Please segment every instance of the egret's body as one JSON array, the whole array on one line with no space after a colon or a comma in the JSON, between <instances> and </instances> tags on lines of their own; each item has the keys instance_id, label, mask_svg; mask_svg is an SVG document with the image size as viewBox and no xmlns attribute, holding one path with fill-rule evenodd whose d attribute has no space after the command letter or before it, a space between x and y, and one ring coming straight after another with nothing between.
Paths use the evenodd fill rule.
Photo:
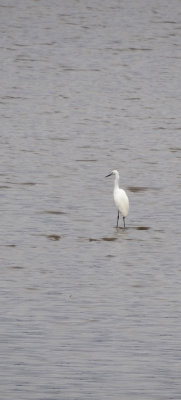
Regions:
<instances>
[{"instance_id":1,"label":"egret's body","mask_svg":"<svg viewBox=\"0 0 181 400\"><path fill-rule=\"evenodd\" d=\"M118 211L117 222L117 226L118 228L119 217L119 213L121 213L123 217L124 229L125 227L125 218L127 217L129 210L129 200L127 195L125 191L124 190L119 188L119 174L117 170L113 170L110 174L105 177L107 177L113 175L115 175L115 179L114 186L113 196L116 207Z\"/></svg>"}]
</instances>

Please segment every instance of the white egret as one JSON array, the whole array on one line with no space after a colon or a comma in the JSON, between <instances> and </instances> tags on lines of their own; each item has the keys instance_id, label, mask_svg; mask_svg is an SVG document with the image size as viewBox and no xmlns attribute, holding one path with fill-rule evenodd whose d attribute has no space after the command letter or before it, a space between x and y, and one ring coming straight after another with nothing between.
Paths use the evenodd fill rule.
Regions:
<instances>
[{"instance_id":1,"label":"white egret","mask_svg":"<svg viewBox=\"0 0 181 400\"><path fill-rule=\"evenodd\" d=\"M118 228L119 217L119 213L121 213L123 217L124 229L125 227L125 218L127 217L129 210L129 200L127 195L125 191L124 190L119 188L119 173L117 170L113 170L111 173L106 176L107 177L112 176L110 175L115 175L114 189L113 194L115 205L118 211L117 222L117 226Z\"/></svg>"}]
</instances>

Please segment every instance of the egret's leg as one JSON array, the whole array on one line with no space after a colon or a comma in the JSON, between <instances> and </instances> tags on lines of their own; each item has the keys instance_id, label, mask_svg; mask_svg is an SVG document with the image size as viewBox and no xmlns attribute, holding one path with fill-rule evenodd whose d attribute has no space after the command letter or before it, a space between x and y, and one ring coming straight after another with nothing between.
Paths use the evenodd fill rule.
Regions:
<instances>
[{"instance_id":1,"label":"egret's leg","mask_svg":"<svg viewBox=\"0 0 181 400\"><path fill-rule=\"evenodd\" d=\"M123 217L124 229L125 227L125 217Z\"/></svg>"},{"instance_id":2,"label":"egret's leg","mask_svg":"<svg viewBox=\"0 0 181 400\"><path fill-rule=\"evenodd\" d=\"M119 216L119 212L118 210L117 223L117 227L118 229Z\"/></svg>"}]
</instances>

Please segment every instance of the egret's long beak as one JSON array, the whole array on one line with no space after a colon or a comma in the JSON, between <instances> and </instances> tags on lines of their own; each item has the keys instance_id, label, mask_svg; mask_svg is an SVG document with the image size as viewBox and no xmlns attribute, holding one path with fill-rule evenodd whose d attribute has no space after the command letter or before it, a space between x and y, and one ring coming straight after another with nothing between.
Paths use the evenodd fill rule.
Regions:
<instances>
[{"instance_id":1,"label":"egret's long beak","mask_svg":"<svg viewBox=\"0 0 181 400\"><path fill-rule=\"evenodd\" d=\"M108 177L112 175L112 172L106 176L104 177Z\"/></svg>"}]
</instances>

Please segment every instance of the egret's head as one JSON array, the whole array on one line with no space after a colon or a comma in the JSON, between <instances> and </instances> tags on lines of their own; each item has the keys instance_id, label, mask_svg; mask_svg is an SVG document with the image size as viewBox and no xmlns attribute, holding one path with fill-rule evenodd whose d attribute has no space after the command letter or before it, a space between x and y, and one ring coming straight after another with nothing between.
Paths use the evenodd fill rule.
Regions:
<instances>
[{"instance_id":1,"label":"egret's head","mask_svg":"<svg viewBox=\"0 0 181 400\"><path fill-rule=\"evenodd\" d=\"M114 175L118 177L119 177L119 174L117 170L113 170L111 173L106 176L107 177L112 176L110 175Z\"/></svg>"}]
</instances>

